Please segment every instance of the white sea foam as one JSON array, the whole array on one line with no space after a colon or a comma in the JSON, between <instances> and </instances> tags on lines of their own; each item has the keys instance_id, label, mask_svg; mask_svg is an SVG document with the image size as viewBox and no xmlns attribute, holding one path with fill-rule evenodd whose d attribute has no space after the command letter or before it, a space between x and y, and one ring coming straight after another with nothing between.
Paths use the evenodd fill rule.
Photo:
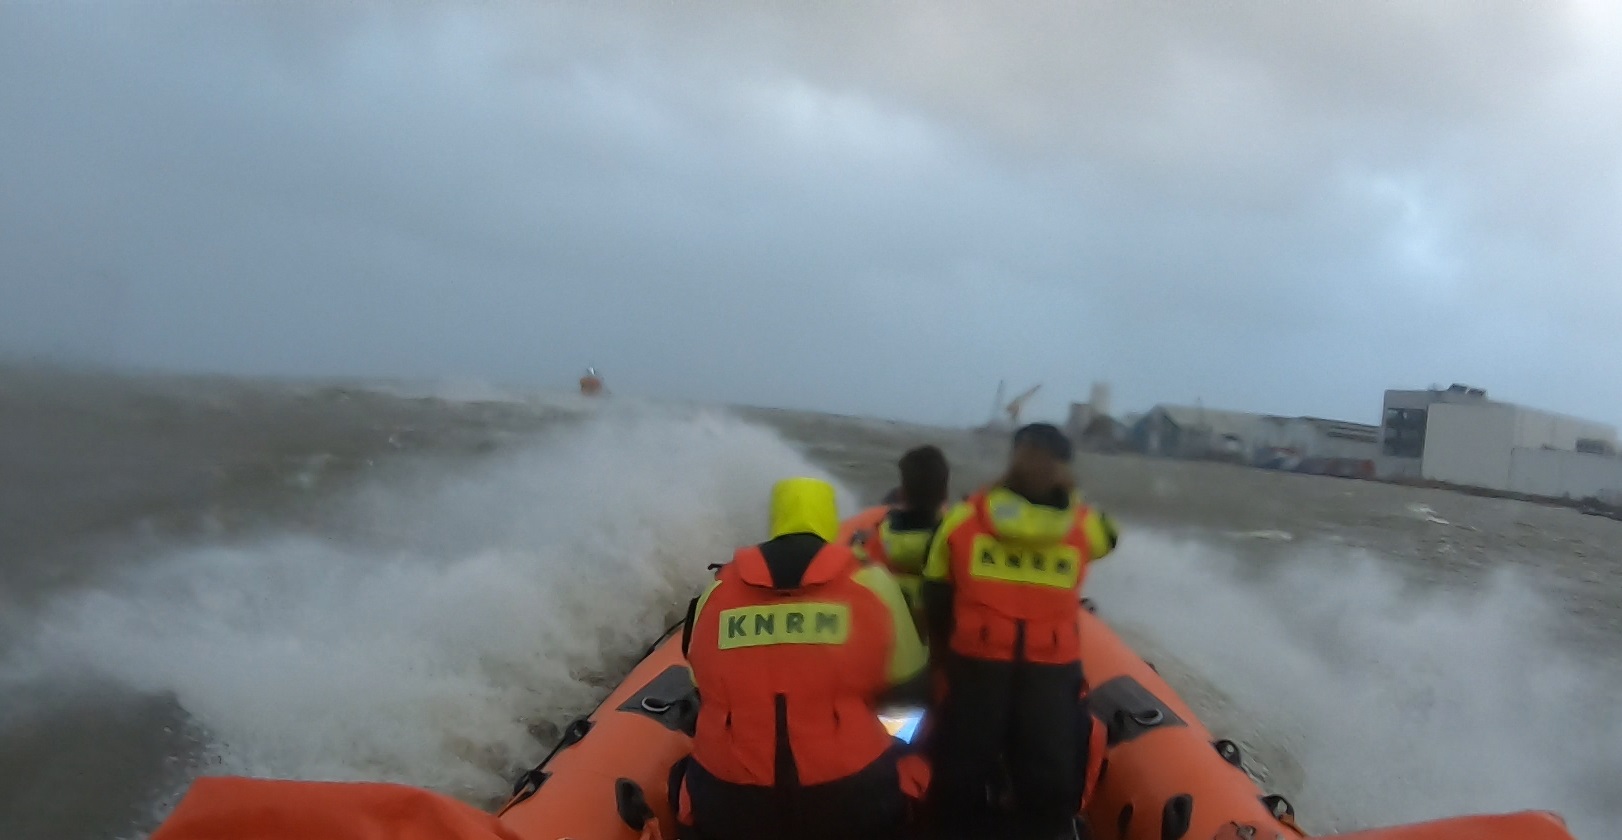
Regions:
<instances>
[{"instance_id":1,"label":"white sea foam","mask_svg":"<svg viewBox=\"0 0 1622 840\"><path fill-rule=\"evenodd\" d=\"M67 596L45 612L32 644L1 667L11 679L96 678L150 694L170 694L206 733L218 771L309 779L384 779L424 785L477 801L504 791L515 768L534 762L546 748L528 731L534 723L557 725L588 709L627 661L665 627L735 544L763 538L771 482L793 474L828 477L772 432L719 413L657 411L644 408L608 409L519 451L497 454L471 467L418 464L337 503L354 516L355 539L336 542L293 533L253 542L192 547L131 570L111 586Z\"/></svg>"},{"instance_id":2,"label":"white sea foam","mask_svg":"<svg viewBox=\"0 0 1622 840\"><path fill-rule=\"evenodd\" d=\"M1293 799L1307 829L1328 833L1472 813L1551 808L1562 813L1579 839L1604 840L1622 821L1614 790L1622 775L1622 711L1615 702L1622 685L1564 652L1548 630L1557 622L1553 606L1522 574L1505 569L1474 593L1410 593L1390 566L1341 546L1301 543L1288 563L1260 576L1242 569L1231 547L1129 531L1118 555L1101 562L1088 584L1104 615L1128 631L1160 665L1174 683L1196 687L1190 700L1216 734L1249 744L1277 790Z\"/></svg>"}]
</instances>

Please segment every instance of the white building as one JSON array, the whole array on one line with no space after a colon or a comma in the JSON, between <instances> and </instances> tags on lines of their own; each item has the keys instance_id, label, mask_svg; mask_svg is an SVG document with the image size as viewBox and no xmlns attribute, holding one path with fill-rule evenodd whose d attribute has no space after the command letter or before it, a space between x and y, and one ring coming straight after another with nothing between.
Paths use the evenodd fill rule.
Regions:
<instances>
[{"instance_id":1,"label":"white building","mask_svg":"<svg viewBox=\"0 0 1622 840\"><path fill-rule=\"evenodd\" d=\"M1446 389L1386 392L1381 433L1380 477L1385 478L1416 478L1517 493L1560 498L1615 500L1622 496L1622 458L1616 457L1618 434L1613 426L1490 400L1483 390L1456 385Z\"/></svg>"}]
</instances>

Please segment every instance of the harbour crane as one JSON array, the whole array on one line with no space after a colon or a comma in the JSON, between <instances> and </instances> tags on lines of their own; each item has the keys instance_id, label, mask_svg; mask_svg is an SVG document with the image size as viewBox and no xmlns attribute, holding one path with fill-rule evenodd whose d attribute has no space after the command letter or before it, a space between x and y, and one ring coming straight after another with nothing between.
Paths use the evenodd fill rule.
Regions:
<instances>
[{"instance_id":1,"label":"harbour crane","mask_svg":"<svg viewBox=\"0 0 1622 840\"><path fill-rule=\"evenodd\" d=\"M1041 388L1041 384L1035 385L1008 401L1004 401L1006 383L1000 380L990 419L983 429L987 431L996 431L1003 427L1005 418L1009 427L1017 427L1024 404Z\"/></svg>"},{"instance_id":2,"label":"harbour crane","mask_svg":"<svg viewBox=\"0 0 1622 840\"><path fill-rule=\"evenodd\" d=\"M1010 400L1003 409L1007 415L1010 426L1018 427L1020 414L1024 405L1031 397L1035 395L1042 386L1037 384Z\"/></svg>"}]
</instances>

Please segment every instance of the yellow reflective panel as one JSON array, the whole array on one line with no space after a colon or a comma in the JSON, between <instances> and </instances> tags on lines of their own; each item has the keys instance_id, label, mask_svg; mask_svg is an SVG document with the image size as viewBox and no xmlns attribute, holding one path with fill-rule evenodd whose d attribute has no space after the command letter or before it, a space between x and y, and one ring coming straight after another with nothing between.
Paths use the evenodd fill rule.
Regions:
<instances>
[{"instance_id":1,"label":"yellow reflective panel","mask_svg":"<svg viewBox=\"0 0 1622 840\"><path fill-rule=\"evenodd\" d=\"M722 650L778 644L814 644L835 645L847 642L850 630L850 606L842 603L799 602L752 607L742 607L725 610L720 613L718 648Z\"/></svg>"},{"instance_id":2,"label":"yellow reflective panel","mask_svg":"<svg viewBox=\"0 0 1622 840\"><path fill-rule=\"evenodd\" d=\"M1035 546L1005 545L989 535L982 534L975 537L969 572L975 578L1018 584L1066 589L1076 587L1081 568L1081 554L1073 545L1057 544Z\"/></svg>"},{"instance_id":3,"label":"yellow reflective panel","mask_svg":"<svg viewBox=\"0 0 1622 840\"><path fill-rule=\"evenodd\" d=\"M1059 542L1074 528L1076 508L1080 503L1079 494L1072 493L1066 508L1056 508L1034 504L1005 488L995 488L987 494L987 506L991 516L993 530L1003 537L1025 542Z\"/></svg>"},{"instance_id":4,"label":"yellow reflective panel","mask_svg":"<svg viewBox=\"0 0 1622 840\"><path fill-rule=\"evenodd\" d=\"M880 535L887 555L892 565L902 570L916 574L922 571L933 530L894 530L886 523L881 528Z\"/></svg>"}]
</instances>

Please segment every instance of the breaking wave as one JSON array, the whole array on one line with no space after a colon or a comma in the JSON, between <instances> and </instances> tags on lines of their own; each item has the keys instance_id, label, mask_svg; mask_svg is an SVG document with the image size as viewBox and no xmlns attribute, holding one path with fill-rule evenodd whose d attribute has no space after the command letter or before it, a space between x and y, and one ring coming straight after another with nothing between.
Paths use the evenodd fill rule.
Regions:
<instances>
[{"instance_id":1,"label":"breaking wave","mask_svg":"<svg viewBox=\"0 0 1622 840\"><path fill-rule=\"evenodd\" d=\"M44 613L30 644L0 665L0 691L51 682L105 682L142 695L171 697L201 734L207 771L303 779L381 779L424 785L481 803L505 790L515 769L535 762L555 728L592 704L636 653L684 609L686 600L735 544L762 537L770 483L789 474L828 477L772 432L722 414L637 411L605 411L589 422L557 430L531 446L454 467L425 460L336 502L352 520L352 532L336 539L289 532L244 543L196 545L124 572L98 588L62 597Z\"/></svg>"},{"instance_id":2,"label":"breaking wave","mask_svg":"<svg viewBox=\"0 0 1622 840\"><path fill-rule=\"evenodd\" d=\"M1615 704L1622 682L1604 663L1566 654L1557 633L1561 610L1525 574L1506 567L1472 592L1412 591L1387 563L1340 546L1304 545L1283 564L1257 568L1232 553L1202 542L1140 532L1127 535L1119 555L1102 562L1088 584L1103 616L1119 626L1189 699L1215 734L1241 742L1266 786L1293 799L1305 827L1314 833L1344 831L1472 813L1551 808L1563 814L1578 837L1600 840L1622 822L1613 787L1622 776L1622 710Z\"/></svg>"}]
</instances>

